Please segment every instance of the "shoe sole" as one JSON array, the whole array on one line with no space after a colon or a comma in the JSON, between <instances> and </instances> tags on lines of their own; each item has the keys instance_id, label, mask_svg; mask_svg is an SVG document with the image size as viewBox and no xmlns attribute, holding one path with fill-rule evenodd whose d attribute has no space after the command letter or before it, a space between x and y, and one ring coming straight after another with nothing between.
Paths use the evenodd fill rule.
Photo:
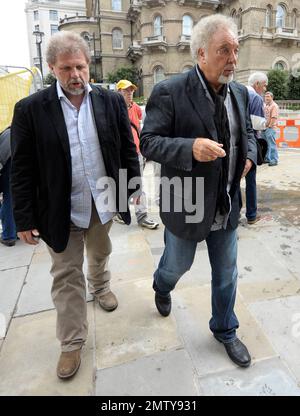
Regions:
<instances>
[{"instance_id":1,"label":"shoe sole","mask_svg":"<svg viewBox=\"0 0 300 416\"><path fill-rule=\"evenodd\" d=\"M65 375L60 375L57 371L57 374L58 378L63 379L68 379L74 376L77 372L79 368L81 363L81 359L80 358L79 363L78 365L71 374Z\"/></svg>"},{"instance_id":2,"label":"shoe sole","mask_svg":"<svg viewBox=\"0 0 300 416\"><path fill-rule=\"evenodd\" d=\"M150 226L144 225L141 224L140 226L144 228L151 229L157 229L159 226L159 224L154 226Z\"/></svg>"}]
</instances>

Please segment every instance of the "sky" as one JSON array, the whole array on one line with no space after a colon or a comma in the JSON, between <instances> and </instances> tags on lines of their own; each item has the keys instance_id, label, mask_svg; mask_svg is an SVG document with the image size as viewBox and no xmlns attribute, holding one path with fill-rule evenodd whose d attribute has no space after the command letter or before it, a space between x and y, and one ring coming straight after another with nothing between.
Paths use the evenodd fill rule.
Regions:
<instances>
[{"instance_id":1,"label":"sky","mask_svg":"<svg viewBox=\"0 0 300 416\"><path fill-rule=\"evenodd\" d=\"M24 11L25 7L25 0L0 0L0 65L4 65L29 66L30 64L26 20L26 16Z\"/></svg>"}]
</instances>

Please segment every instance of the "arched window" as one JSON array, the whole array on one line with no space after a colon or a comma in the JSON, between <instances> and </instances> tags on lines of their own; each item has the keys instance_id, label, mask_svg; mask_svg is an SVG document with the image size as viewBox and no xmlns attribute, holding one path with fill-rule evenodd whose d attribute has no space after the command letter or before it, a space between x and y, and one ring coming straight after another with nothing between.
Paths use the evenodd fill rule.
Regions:
<instances>
[{"instance_id":1,"label":"arched window","mask_svg":"<svg viewBox=\"0 0 300 416\"><path fill-rule=\"evenodd\" d=\"M268 5L266 9L266 13L265 26L268 28L272 27L272 6L270 5Z\"/></svg>"},{"instance_id":2,"label":"arched window","mask_svg":"<svg viewBox=\"0 0 300 416\"><path fill-rule=\"evenodd\" d=\"M156 84L161 81L165 79L165 77L164 70L162 66L157 66L154 70L154 84Z\"/></svg>"},{"instance_id":3,"label":"arched window","mask_svg":"<svg viewBox=\"0 0 300 416\"><path fill-rule=\"evenodd\" d=\"M112 30L112 45L113 49L123 49L123 33L121 29L117 29L117 28Z\"/></svg>"},{"instance_id":4,"label":"arched window","mask_svg":"<svg viewBox=\"0 0 300 416\"><path fill-rule=\"evenodd\" d=\"M189 36L191 36L191 34L193 26L193 19L188 15L184 15L182 21L182 35Z\"/></svg>"},{"instance_id":5,"label":"arched window","mask_svg":"<svg viewBox=\"0 0 300 416\"><path fill-rule=\"evenodd\" d=\"M159 15L158 15L154 18L153 27L154 36L161 36L162 34L163 25L162 24L162 17Z\"/></svg>"},{"instance_id":6,"label":"arched window","mask_svg":"<svg viewBox=\"0 0 300 416\"><path fill-rule=\"evenodd\" d=\"M122 0L112 0L112 10L115 11L122 11Z\"/></svg>"},{"instance_id":7,"label":"arched window","mask_svg":"<svg viewBox=\"0 0 300 416\"><path fill-rule=\"evenodd\" d=\"M286 66L285 62L281 61L279 61L275 63L274 68L274 69L281 70L282 70L282 71L287 69Z\"/></svg>"},{"instance_id":8,"label":"arched window","mask_svg":"<svg viewBox=\"0 0 300 416\"><path fill-rule=\"evenodd\" d=\"M284 6L281 4L280 3L277 7L276 16L276 27L283 28L281 27L285 27L286 10Z\"/></svg>"}]
</instances>

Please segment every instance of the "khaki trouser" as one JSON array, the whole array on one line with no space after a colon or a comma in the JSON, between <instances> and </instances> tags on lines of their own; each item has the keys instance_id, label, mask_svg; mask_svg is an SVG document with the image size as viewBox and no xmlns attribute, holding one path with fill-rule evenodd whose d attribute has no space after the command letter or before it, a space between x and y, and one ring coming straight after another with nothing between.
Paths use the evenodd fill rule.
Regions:
<instances>
[{"instance_id":1,"label":"khaki trouser","mask_svg":"<svg viewBox=\"0 0 300 416\"><path fill-rule=\"evenodd\" d=\"M94 203L93 204L91 219L90 224L88 229L83 229L71 224L70 236L66 249L60 253L56 253L49 247L48 247L52 260L52 266L50 272L53 277L53 283L51 292L53 302L57 312L57 337L61 343L61 348L63 352L72 351L80 348L86 340L88 330L86 296L86 287L85 280L82 268L84 257L84 246L85 244L88 264L88 288L90 293L96 296L103 295L109 291L109 285L111 276L107 266L110 253L112 249L111 242L108 234L112 224L112 220L103 225L100 221Z\"/></svg>"}]
</instances>

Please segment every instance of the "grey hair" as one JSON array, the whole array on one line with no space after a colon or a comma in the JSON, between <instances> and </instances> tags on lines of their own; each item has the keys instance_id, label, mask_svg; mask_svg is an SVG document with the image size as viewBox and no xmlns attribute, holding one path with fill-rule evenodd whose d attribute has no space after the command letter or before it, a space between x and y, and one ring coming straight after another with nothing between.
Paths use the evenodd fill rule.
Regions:
<instances>
[{"instance_id":1,"label":"grey hair","mask_svg":"<svg viewBox=\"0 0 300 416\"><path fill-rule=\"evenodd\" d=\"M209 43L212 37L218 30L222 29L226 29L232 31L234 35L238 36L238 31L237 26L232 18L219 14L216 14L202 18L194 27L191 36L191 42L190 44L192 59L197 60L199 48L207 49Z\"/></svg>"},{"instance_id":2,"label":"grey hair","mask_svg":"<svg viewBox=\"0 0 300 416\"><path fill-rule=\"evenodd\" d=\"M80 51L84 54L88 63L89 63L91 59L89 47L86 41L78 34L74 32L70 31L59 31L52 36L47 46L46 53L46 60L48 64L54 65L59 54L63 54L68 53L72 54L76 53Z\"/></svg>"},{"instance_id":3,"label":"grey hair","mask_svg":"<svg viewBox=\"0 0 300 416\"><path fill-rule=\"evenodd\" d=\"M256 72L252 74L251 74L248 79L248 85L253 86L258 82L260 83L265 82L269 83L268 82L268 78L266 74L262 72Z\"/></svg>"},{"instance_id":4,"label":"grey hair","mask_svg":"<svg viewBox=\"0 0 300 416\"><path fill-rule=\"evenodd\" d=\"M272 92L271 91L267 91L265 94L266 95L270 95L273 99L274 96Z\"/></svg>"}]
</instances>

